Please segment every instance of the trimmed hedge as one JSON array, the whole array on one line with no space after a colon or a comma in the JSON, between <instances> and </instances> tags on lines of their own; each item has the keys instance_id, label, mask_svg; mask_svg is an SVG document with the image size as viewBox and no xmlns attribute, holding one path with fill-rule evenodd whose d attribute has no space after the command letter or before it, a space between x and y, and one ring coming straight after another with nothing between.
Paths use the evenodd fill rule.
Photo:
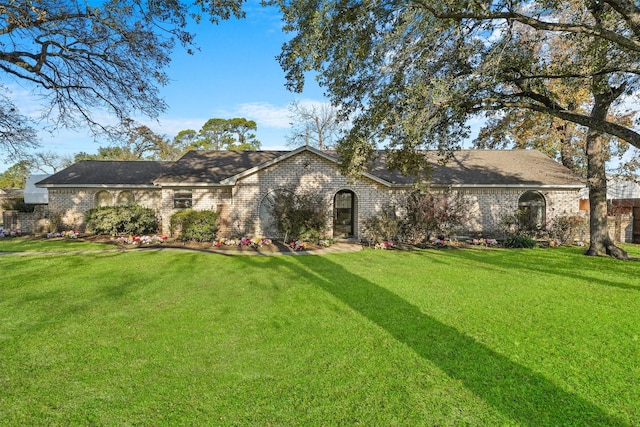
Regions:
<instances>
[{"instance_id":1,"label":"trimmed hedge","mask_svg":"<svg viewBox=\"0 0 640 427\"><path fill-rule=\"evenodd\" d=\"M88 229L97 234L108 234L113 235L122 234L141 235L154 233L158 232L160 222L156 214L155 210L137 205L132 206L116 206L100 207L94 208L85 213L85 219Z\"/></svg>"},{"instance_id":2,"label":"trimmed hedge","mask_svg":"<svg viewBox=\"0 0 640 427\"><path fill-rule=\"evenodd\" d=\"M214 240L218 229L218 215L213 211L187 209L176 213L171 216L170 223L171 231L180 231L180 240L185 241L210 241Z\"/></svg>"}]
</instances>

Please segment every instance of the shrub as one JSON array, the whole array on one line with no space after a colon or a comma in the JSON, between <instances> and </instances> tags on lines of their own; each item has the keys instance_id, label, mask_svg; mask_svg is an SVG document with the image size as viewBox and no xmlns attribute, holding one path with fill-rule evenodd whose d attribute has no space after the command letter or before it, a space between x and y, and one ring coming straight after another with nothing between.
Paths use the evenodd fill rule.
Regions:
<instances>
[{"instance_id":1,"label":"shrub","mask_svg":"<svg viewBox=\"0 0 640 427\"><path fill-rule=\"evenodd\" d=\"M515 235L511 235L506 238L504 242L504 246L508 248L534 248L537 246L537 242L533 238L527 234L517 234Z\"/></svg>"},{"instance_id":2,"label":"shrub","mask_svg":"<svg viewBox=\"0 0 640 427\"><path fill-rule=\"evenodd\" d=\"M506 239L510 237L519 236L526 236L534 240L547 239L550 237L547 227L538 224L534 224L531 220L529 211L522 209L517 209L513 214L504 216L500 221L499 224L501 230Z\"/></svg>"},{"instance_id":3,"label":"shrub","mask_svg":"<svg viewBox=\"0 0 640 427\"><path fill-rule=\"evenodd\" d=\"M370 218L365 222L363 231L366 239L370 244L375 244L397 240L398 235L401 225L401 221L395 213L395 210L392 206L386 205L380 213Z\"/></svg>"},{"instance_id":4,"label":"shrub","mask_svg":"<svg viewBox=\"0 0 640 427\"><path fill-rule=\"evenodd\" d=\"M158 232L159 222L156 213L153 209L143 207L138 205L133 206L119 206L99 207L89 210L85 215L85 220L88 228L93 232L97 234L109 234L113 235L126 233L125 234L141 235Z\"/></svg>"},{"instance_id":5,"label":"shrub","mask_svg":"<svg viewBox=\"0 0 640 427\"><path fill-rule=\"evenodd\" d=\"M185 241L210 241L214 240L218 229L218 216L215 211L186 209L172 215L170 221L171 232L179 230L180 234L180 240Z\"/></svg>"},{"instance_id":6,"label":"shrub","mask_svg":"<svg viewBox=\"0 0 640 427\"><path fill-rule=\"evenodd\" d=\"M50 232L54 233L62 231L64 222L63 221L63 214L64 213L51 211L47 214L49 221L49 232Z\"/></svg>"},{"instance_id":7,"label":"shrub","mask_svg":"<svg viewBox=\"0 0 640 427\"><path fill-rule=\"evenodd\" d=\"M547 225L547 230L551 239L556 240L564 244L572 238L581 238L586 232L586 226L587 222L585 217L578 215L566 215L554 217Z\"/></svg>"},{"instance_id":8,"label":"shrub","mask_svg":"<svg viewBox=\"0 0 640 427\"><path fill-rule=\"evenodd\" d=\"M467 220L469 210L469 203L461 193L454 193L450 190L436 192L414 192L407 197L405 204L406 213L403 219L402 228L402 234L408 243L420 243L435 235L441 236L448 235L453 228L460 226Z\"/></svg>"},{"instance_id":9,"label":"shrub","mask_svg":"<svg viewBox=\"0 0 640 427\"><path fill-rule=\"evenodd\" d=\"M268 202L267 207L271 216L273 219L276 230L284 237L285 241L290 239L299 240L318 240L323 236L327 222L326 203L323 196L319 193L313 190L297 191L286 189L274 192L272 197Z\"/></svg>"}]
</instances>

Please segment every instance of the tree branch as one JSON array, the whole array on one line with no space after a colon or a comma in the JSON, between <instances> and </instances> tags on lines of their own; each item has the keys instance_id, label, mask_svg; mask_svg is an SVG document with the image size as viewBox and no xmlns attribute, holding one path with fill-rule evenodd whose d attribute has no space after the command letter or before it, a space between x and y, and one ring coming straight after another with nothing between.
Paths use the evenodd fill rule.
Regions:
<instances>
[{"instance_id":1,"label":"tree branch","mask_svg":"<svg viewBox=\"0 0 640 427\"><path fill-rule=\"evenodd\" d=\"M640 148L640 133L621 125L607 121L608 120L595 119L590 116L545 104L522 101L511 101L504 98L488 98L480 99L471 110L479 111L494 110L500 110L506 108L522 108L539 112L603 132L621 139L627 142L635 147ZM530 95L521 94L527 97Z\"/></svg>"},{"instance_id":2,"label":"tree branch","mask_svg":"<svg viewBox=\"0 0 640 427\"><path fill-rule=\"evenodd\" d=\"M448 11L440 12L427 0L412 0L418 5L429 12L435 17L439 19L490 21L506 20L518 22L537 30L562 32L592 36L609 41L622 47L629 50L640 52L640 40L635 40L615 32L602 28L597 28L590 25L546 21L519 13L511 11L490 12L485 8L483 12L472 12L463 10L455 11ZM621 7L617 12L621 14L627 21L631 16L623 14L628 10ZM631 12L637 14L638 7L632 7ZM635 28L634 33L636 36L640 35Z\"/></svg>"}]
</instances>

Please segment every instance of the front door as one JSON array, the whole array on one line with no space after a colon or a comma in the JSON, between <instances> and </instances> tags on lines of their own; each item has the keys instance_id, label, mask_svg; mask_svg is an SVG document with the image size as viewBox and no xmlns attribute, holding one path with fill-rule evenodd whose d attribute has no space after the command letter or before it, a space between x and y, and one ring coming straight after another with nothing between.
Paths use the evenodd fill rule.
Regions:
<instances>
[{"instance_id":1,"label":"front door","mask_svg":"<svg viewBox=\"0 0 640 427\"><path fill-rule=\"evenodd\" d=\"M334 237L339 238L354 237L354 216L355 210L354 208L355 196L353 192L348 190L341 190L334 196Z\"/></svg>"}]
</instances>

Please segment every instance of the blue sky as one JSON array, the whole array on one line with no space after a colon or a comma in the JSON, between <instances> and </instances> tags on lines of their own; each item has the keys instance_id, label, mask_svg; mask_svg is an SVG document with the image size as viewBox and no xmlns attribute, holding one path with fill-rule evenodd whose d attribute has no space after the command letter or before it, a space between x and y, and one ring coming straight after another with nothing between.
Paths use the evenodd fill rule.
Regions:
<instances>
[{"instance_id":1,"label":"blue sky","mask_svg":"<svg viewBox=\"0 0 640 427\"><path fill-rule=\"evenodd\" d=\"M172 82L161 89L161 94L170 108L157 121L140 117L135 120L148 126L157 133L173 138L182 129L198 129L210 118L223 118L244 117L257 123L257 137L261 141L263 149L286 149L285 137L290 130L288 106L293 99L303 102L326 102L322 91L313 79L309 79L302 94L295 94L286 90L284 72L275 58L279 53L288 36L282 32L279 12L274 8L262 8L256 0L249 0L245 5L246 19L224 21L217 25L205 21L191 28L196 34L196 43L200 50L189 56L180 46L175 48L171 64L167 71ZM71 155L81 151L95 153L100 145L107 145L106 141L95 141L85 129L73 130L61 129L52 134L47 132L40 132L41 151L52 151L62 155ZM12 85L14 98L24 114L37 116L37 103L29 94L28 89ZM0 165L0 171L11 165Z\"/></svg>"}]
</instances>

